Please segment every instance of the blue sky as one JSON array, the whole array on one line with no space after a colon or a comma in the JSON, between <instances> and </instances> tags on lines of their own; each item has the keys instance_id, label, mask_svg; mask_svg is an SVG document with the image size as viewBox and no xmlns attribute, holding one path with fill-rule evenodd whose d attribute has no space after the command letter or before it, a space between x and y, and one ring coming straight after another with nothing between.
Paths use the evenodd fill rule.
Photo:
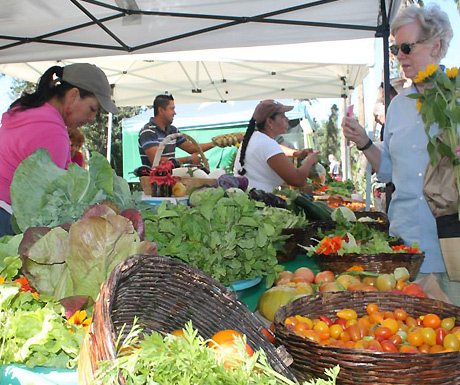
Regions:
<instances>
[{"instance_id":1,"label":"blue sky","mask_svg":"<svg viewBox=\"0 0 460 385\"><path fill-rule=\"evenodd\" d=\"M441 62L448 67L460 66L460 13L457 8L455 0L427 0L425 4L434 3L439 4L446 12L449 15L452 26L454 30L454 37L450 45L447 57ZM342 99L322 99L319 101L314 103L311 109L310 109L312 117L315 117L319 121L327 119L330 113L330 108L335 102L340 107L342 107ZM4 113L12 101L8 95L11 82L10 77L2 77L0 80L0 114ZM374 81L375 85L370 86L374 90L380 82L380 78L375 77L375 78L371 80L367 79L368 83ZM371 105L373 101L369 102L369 99L372 99L374 95L371 92L371 96L368 97L367 104Z\"/></svg>"}]
</instances>

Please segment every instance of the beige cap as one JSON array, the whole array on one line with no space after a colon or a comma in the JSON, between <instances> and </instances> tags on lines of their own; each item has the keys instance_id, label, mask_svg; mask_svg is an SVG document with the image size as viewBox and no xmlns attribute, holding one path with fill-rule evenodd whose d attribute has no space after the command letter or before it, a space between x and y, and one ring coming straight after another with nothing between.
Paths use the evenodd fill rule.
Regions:
<instances>
[{"instance_id":1,"label":"beige cap","mask_svg":"<svg viewBox=\"0 0 460 385\"><path fill-rule=\"evenodd\" d=\"M112 100L112 90L109 84L106 76L104 72L96 66L88 63L77 63L68 65L63 68L63 73L62 80L75 86L85 90L94 94L102 107L106 112L110 112L115 114L119 113L118 109Z\"/></svg>"},{"instance_id":2,"label":"beige cap","mask_svg":"<svg viewBox=\"0 0 460 385\"><path fill-rule=\"evenodd\" d=\"M262 123L268 118L278 113L284 113L293 109L293 106L286 106L271 99L267 100L264 100L259 103L256 108L253 115L254 120L258 123Z\"/></svg>"}]
</instances>

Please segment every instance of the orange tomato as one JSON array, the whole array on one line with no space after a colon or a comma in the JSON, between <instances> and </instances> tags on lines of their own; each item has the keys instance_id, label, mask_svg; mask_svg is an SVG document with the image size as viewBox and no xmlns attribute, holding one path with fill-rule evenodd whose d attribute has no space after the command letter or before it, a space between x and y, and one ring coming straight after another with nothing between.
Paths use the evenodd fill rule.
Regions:
<instances>
[{"instance_id":1,"label":"orange tomato","mask_svg":"<svg viewBox=\"0 0 460 385\"><path fill-rule=\"evenodd\" d=\"M239 352L234 340L226 340L218 345L214 345L212 348L224 364L225 369L230 369L234 368L239 365L240 361L239 356ZM246 352L250 358L253 354L253 349L246 343Z\"/></svg>"},{"instance_id":2,"label":"orange tomato","mask_svg":"<svg viewBox=\"0 0 460 385\"><path fill-rule=\"evenodd\" d=\"M269 341L273 344L275 343L275 338L274 334L271 330L263 329L262 330L263 334L266 336Z\"/></svg>"},{"instance_id":3,"label":"orange tomato","mask_svg":"<svg viewBox=\"0 0 460 385\"><path fill-rule=\"evenodd\" d=\"M441 325L441 321L439 316L435 314L428 314L424 316L423 320L423 324L426 328L427 327L434 329L438 328Z\"/></svg>"},{"instance_id":4,"label":"orange tomato","mask_svg":"<svg viewBox=\"0 0 460 385\"><path fill-rule=\"evenodd\" d=\"M230 341L234 342L235 338L242 338L242 334L234 330L230 329L226 329L218 332L214 334L208 344L210 348L211 347L215 346L216 344L221 345L225 342Z\"/></svg>"},{"instance_id":5,"label":"orange tomato","mask_svg":"<svg viewBox=\"0 0 460 385\"><path fill-rule=\"evenodd\" d=\"M399 330L399 326L397 321L395 319L387 318L381 324L382 327L386 327L390 329L392 333L393 334L394 334Z\"/></svg>"},{"instance_id":6,"label":"orange tomato","mask_svg":"<svg viewBox=\"0 0 460 385\"><path fill-rule=\"evenodd\" d=\"M171 334L177 337L184 337L184 333L183 329L178 329L173 331L169 334Z\"/></svg>"},{"instance_id":7,"label":"orange tomato","mask_svg":"<svg viewBox=\"0 0 460 385\"><path fill-rule=\"evenodd\" d=\"M412 345L416 347L422 346L421 345L425 342L421 333L417 331L412 331L414 332L410 332L407 337L407 341Z\"/></svg>"},{"instance_id":8,"label":"orange tomato","mask_svg":"<svg viewBox=\"0 0 460 385\"><path fill-rule=\"evenodd\" d=\"M407 316L407 312L405 310L401 309L397 309L394 311L394 315L397 320L401 320L402 321L406 320Z\"/></svg>"}]
</instances>

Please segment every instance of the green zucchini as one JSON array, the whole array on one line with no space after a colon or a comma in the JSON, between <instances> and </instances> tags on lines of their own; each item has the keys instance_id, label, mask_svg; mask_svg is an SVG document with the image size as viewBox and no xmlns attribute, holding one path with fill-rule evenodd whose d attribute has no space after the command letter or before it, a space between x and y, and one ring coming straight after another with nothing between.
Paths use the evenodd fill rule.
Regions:
<instances>
[{"instance_id":1,"label":"green zucchini","mask_svg":"<svg viewBox=\"0 0 460 385\"><path fill-rule=\"evenodd\" d=\"M323 202L315 201L311 199L306 195L302 194L295 198L294 203L303 209L306 215L309 220L320 221L331 221L331 214L333 209Z\"/></svg>"}]
</instances>

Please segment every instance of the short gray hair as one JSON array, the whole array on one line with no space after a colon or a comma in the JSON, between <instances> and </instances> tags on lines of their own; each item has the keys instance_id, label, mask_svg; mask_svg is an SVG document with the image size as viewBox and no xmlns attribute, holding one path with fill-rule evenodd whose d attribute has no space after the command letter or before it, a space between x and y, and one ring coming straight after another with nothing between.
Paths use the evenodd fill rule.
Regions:
<instances>
[{"instance_id":1,"label":"short gray hair","mask_svg":"<svg viewBox=\"0 0 460 385\"><path fill-rule=\"evenodd\" d=\"M418 21L421 31L421 35L418 39L424 39L428 40L439 39L441 44L438 56L439 60L445 57L451 41L453 37L453 31L447 13L441 10L441 9L436 3L421 7L413 4L412 5L400 11L391 24L391 35L395 35L399 28L412 22Z\"/></svg>"}]
</instances>

